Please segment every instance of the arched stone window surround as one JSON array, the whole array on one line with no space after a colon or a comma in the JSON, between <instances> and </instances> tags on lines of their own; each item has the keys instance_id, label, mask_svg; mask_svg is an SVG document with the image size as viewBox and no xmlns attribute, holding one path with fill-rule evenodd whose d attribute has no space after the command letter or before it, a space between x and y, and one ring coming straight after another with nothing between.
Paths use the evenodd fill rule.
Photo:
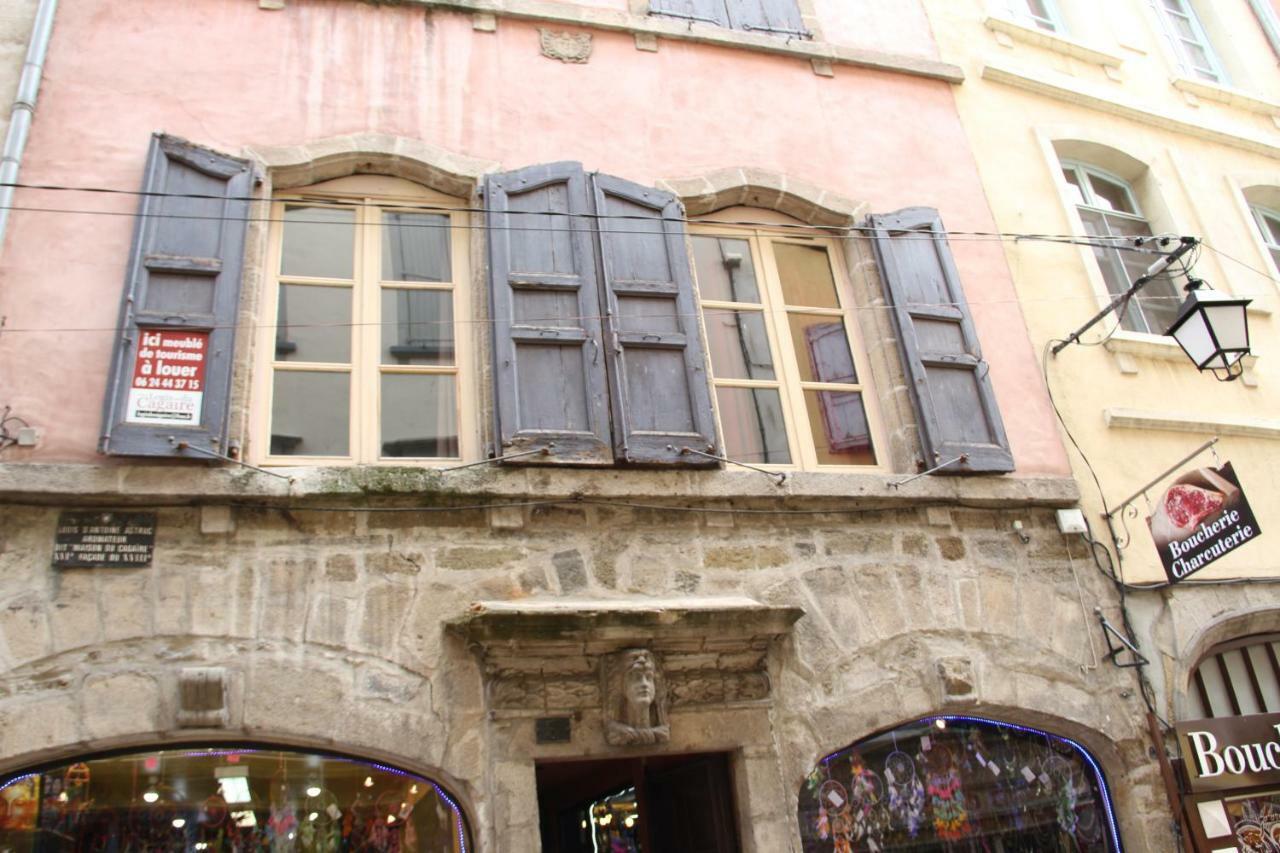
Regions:
<instances>
[{"instance_id":1,"label":"arched stone window surround","mask_svg":"<svg viewBox=\"0 0 1280 853\"><path fill-rule=\"evenodd\" d=\"M1185 664L1179 670L1173 702L1174 718L1179 720L1188 718L1193 707L1191 695L1194 674L1202 662L1221 644L1254 635L1280 633L1280 609L1273 607L1259 607L1224 615L1201 627L1188 641L1179 657Z\"/></svg>"},{"instance_id":2,"label":"arched stone window surround","mask_svg":"<svg viewBox=\"0 0 1280 853\"><path fill-rule=\"evenodd\" d=\"M889 312L875 309L885 302L884 289L869 241L860 238L860 232L844 230L860 223L870 211L870 204L829 191L803 179L758 167L726 167L687 177L658 180L655 185L680 197L690 218L706 216L713 223L716 212L735 207L749 207L778 212L807 225L834 229L841 236L845 265L849 273L862 339L865 343L884 434L888 437L881 462L893 470L908 471L920 452L914 407L896 341L897 333Z\"/></svg>"},{"instance_id":3,"label":"arched stone window surround","mask_svg":"<svg viewBox=\"0 0 1280 853\"><path fill-rule=\"evenodd\" d=\"M964 723L1013 730L1024 735L1050 738L1069 746L1093 773L1093 780L1101 797L1105 821L1104 840L1109 849L1122 849L1119 821L1113 804L1115 793L1108 783L1103 763L1086 744L1081 742L1098 739L1099 734L1085 730L1086 737L1080 739L1052 731L1056 726L1045 728L1012 722L994 714L976 713L940 713L906 719L858 737L847 744L818 757L810 769L815 769L830 759L858 745L898 730L914 726L928 726L931 732L936 724L940 730L952 723ZM797 789L794 812L799 816L803 799L800 793L809 778L807 773ZM1080 728L1067 723L1068 728ZM1015 711L1014 716L1026 715Z\"/></svg>"},{"instance_id":4,"label":"arched stone window surround","mask_svg":"<svg viewBox=\"0 0 1280 853\"><path fill-rule=\"evenodd\" d=\"M496 162L469 157L413 138L377 133L363 133L328 138L287 146L248 146L242 154L257 165L260 181L248 232L238 325L252 329L261 321L262 289L269 277L266 267L270 251L270 205L274 193L353 175L382 175L404 179L468 202L472 234L483 233L484 216L480 209L479 189L485 175L500 169ZM237 335L230 415L230 433L240 446L251 436L250 411L256 335ZM472 314L478 317L487 316L486 290L483 285L485 240L471 240ZM481 323L471 345L478 365L486 363L478 356L488 351L489 343ZM482 370L480 394L488 394L486 374ZM480 418L481 441L485 439L488 418Z\"/></svg>"}]
</instances>

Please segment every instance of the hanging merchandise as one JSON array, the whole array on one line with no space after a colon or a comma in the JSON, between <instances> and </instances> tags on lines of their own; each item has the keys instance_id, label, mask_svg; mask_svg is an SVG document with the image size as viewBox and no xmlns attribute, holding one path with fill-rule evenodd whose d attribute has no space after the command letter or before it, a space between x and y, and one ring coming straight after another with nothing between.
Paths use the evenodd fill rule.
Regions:
<instances>
[{"instance_id":1,"label":"hanging merchandise","mask_svg":"<svg viewBox=\"0 0 1280 853\"><path fill-rule=\"evenodd\" d=\"M926 804L925 789L917 774L914 762L907 754L897 749L895 744L895 748L885 760L884 777L888 793L888 810L892 824L896 828L905 831L910 838L916 838L924 821Z\"/></svg>"},{"instance_id":2,"label":"hanging merchandise","mask_svg":"<svg viewBox=\"0 0 1280 853\"><path fill-rule=\"evenodd\" d=\"M883 850L884 836L889 827L889 816L883 805L884 787L878 775L867 767L857 752L850 755L850 801L852 808L852 838L872 853L879 853Z\"/></svg>"},{"instance_id":3,"label":"hanging merchandise","mask_svg":"<svg viewBox=\"0 0 1280 853\"><path fill-rule=\"evenodd\" d=\"M959 765L950 746L943 744L935 746L930 752L927 761L928 782L926 789L929 796L935 834L942 840L958 840L968 836L970 829Z\"/></svg>"}]
</instances>

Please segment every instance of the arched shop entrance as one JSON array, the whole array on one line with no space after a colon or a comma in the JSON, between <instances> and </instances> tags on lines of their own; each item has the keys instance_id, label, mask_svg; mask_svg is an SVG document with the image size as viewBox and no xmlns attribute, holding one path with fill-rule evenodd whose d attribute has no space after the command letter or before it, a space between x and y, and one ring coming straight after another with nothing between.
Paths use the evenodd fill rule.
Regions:
<instances>
[{"instance_id":1,"label":"arched shop entrance","mask_svg":"<svg viewBox=\"0 0 1280 853\"><path fill-rule=\"evenodd\" d=\"M893 851L966 853L1110 853L1121 850L1106 783L1096 762L1077 742L1042 731L983 718L940 715L915 721L865 739L824 757L807 777L800 791L798 820L804 853L889 853Z\"/></svg>"},{"instance_id":2,"label":"arched shop entrance","mask_svg":"<svg viewBox=\"0 0 1280 853\"><path fill-rule=\"evenodd\" d=\"M406 853L465 853L473 849L469 828L456 800L433 780L380 764L335 755L269 748L205 748L196 746L88 757L58 766L0 778L0 849L17 853L70 850L278 851L328 853L340 851L394 851Z\"/></svg>"}]
</instances>

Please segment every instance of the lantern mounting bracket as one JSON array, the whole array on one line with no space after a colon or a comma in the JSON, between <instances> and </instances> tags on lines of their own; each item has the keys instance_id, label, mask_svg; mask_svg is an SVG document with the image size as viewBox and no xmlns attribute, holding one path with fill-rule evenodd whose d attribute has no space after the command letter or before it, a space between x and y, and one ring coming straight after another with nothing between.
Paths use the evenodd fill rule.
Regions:
<instances>
[{"instance_id":1,"label":"lantern mounting bracket","mask_svg":"<svg viewBox=\"0 0 1280 853\"><path fill-rule=\"evenodd\" d=\"M1135 280L1128 289L1114 298L1110 303L1064 340L1057 343L1051 351L1054 356L1071 344L1078 342L1083 334L1114 311L1123 310L1136 293L1161 274L1170 266L1197 246L1199 242L1196 238L1188 236L1179 237L1179 245L1170 253L1159 258L1147 269L1146 273Z\"/></svg>"}]
</instances>

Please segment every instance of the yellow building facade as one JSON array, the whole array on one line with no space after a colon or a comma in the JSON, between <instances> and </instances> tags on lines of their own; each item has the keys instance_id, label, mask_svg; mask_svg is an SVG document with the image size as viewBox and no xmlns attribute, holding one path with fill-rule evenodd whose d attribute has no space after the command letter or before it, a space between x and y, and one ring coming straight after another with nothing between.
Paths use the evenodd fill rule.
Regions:
<instances>
[{"instance_id":1,"label":"yellow building facade","mask_svg":"<svg viewBox=\"0 0 1280 853\"><path fill-rule=\"evenodd\" d=\"M1172 728L1193 719L1271 714L1280 711L1274 639L1280 628L1280 561L1269 537L1280 506L1280 398L1275 346L1280 268L1280 47L1275 6L1250 0L1117 0L1103 4L1085 0L927 1L942 58L965 68L955 95L1002 239L1033 345L1042 353L1045 380L1058 408L1101 572L1117 571L1123 613L1102 609L1095 639L1103 656L1112 642L1118 664L1138 661L1118 637L1127 633L1149 665L1134 667L1167 751L1171 808L1185 813L1183 832L1190 849L1255 849L1230 833L1268 822L1274 797L1236 799L1196 794L1178 762ZM1165 254L1179 244L1160 235L1197 237L1201 244L1186 256L1188 273L1218 291L1253 300L1247 310L1252 349L1237 380L1223 383L1196 368L1165 330L1176 314L1188 279L1180 263L1059 353L1052 350L1146 271L1160 255L1131 250L1137 237L1152 236L1139 248ZM1158 551L1179 494L1213 496L1202 469L1221 472L1230 461L1256 522L1224 555L1172 582ZM1206 492L1166 490L1176 479ZM1062 235L1058 242L1025 235Z\"/></svg>"}]
</instances>

